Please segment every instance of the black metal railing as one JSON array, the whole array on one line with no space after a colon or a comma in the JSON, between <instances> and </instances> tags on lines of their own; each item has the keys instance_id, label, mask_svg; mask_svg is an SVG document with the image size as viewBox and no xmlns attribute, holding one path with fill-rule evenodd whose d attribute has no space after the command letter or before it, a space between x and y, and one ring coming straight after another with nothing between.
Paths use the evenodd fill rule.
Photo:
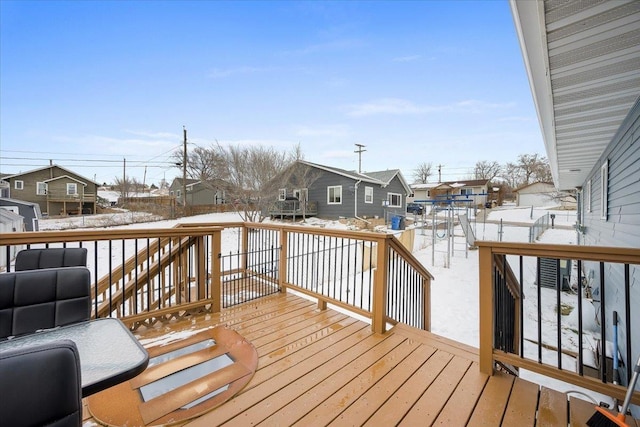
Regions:
<instances>
[{"instance_id":1,"label":"black metal railing","mask_svg":"<svg viewBox=\"0 0 640 427\"><path fill-rule=\"evenodd\" d=\"M632 325L640 319L640 306L633 303L633 285L640 273L640 249L610 248L567 245L554 245L481 242L480 282L481 286L481 368L487 369L487 356L494 361L537 372L601 392L619 393L605 387L614 383L625 385L631 377L633 365L640 349L640 338L634 334ZM485 306L490 296L491 302L492 319L489 323ZM492 336L491 353L486 350L486 338ZM490 291L486 287L485 280L491 277ZM482 272L487 266L491 272L490 276ZM619 320L614 328L614 317ZM482 255L488 251L492 256ZM492 265L485 265L489 259Z\"/></svg>"}]
</instances>

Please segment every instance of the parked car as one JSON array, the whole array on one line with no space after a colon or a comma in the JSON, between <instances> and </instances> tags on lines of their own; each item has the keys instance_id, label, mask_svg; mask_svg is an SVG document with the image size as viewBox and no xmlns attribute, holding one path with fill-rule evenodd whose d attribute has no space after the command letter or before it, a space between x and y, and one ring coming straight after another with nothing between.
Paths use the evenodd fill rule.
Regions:
<instances>
[{"instance_id":1,"label":"parked car","mask_svg":"<svg viewBox=\"0 0 640 427\"><path fill-rule=\"evenodd\" d=\"M417 203L407 203L406 210L408 213L412 213L415 215L422 215L424 211L424 210L423 206Z\"/></svg>"}]
</instances>

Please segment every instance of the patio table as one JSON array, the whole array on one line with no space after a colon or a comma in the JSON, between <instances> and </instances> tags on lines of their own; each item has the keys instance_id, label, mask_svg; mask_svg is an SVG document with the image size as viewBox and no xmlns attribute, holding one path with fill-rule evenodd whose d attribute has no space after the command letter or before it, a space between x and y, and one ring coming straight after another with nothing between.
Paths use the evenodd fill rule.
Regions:
<instances>
[{"instance_id":1,"label":"patio table","mask_svg":"<svg viewBox=\"0 0 640 427\"><path fill-rule=\"evenodd\" d=\"M72 340L77 346L80 362L82 389L82 395L85 397L130 379L142 372L147 366L149 357L147 352L133 335L118 318L102 318L56 328L49 329L0 341L0 352L66 339Z\"/></svg>"}]
</instances>

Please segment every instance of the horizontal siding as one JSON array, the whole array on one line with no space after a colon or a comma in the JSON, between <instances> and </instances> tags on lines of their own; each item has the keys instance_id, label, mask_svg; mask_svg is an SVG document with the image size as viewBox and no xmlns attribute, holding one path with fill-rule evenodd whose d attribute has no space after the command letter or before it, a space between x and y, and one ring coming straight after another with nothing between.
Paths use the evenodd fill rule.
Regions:
<instances>
[{"instance_id":1,"label":"horizontal siding","mask_svg":"<svg viewBox=\"0 0 640 427\"><path fill-rule=\"evenodd\" d=\"M377 184L366 182L359 182L357 192L355 188L356 180L327 171L317 169L317 173L312 181L308 183L308 193L309 201L317 202L318 210L318 216L326 218L336 218L340 217L351 218L355 216L371 218L376 216L384 218L385 212L383 201L387 199L387 193L396 193L401 195L402 206L398 208L388 208L387 211L391 213L404 213L406 205L406 190L397 176L384 188ZM328 204L328 186L342 186L342 204ZM364 203L365 187L373 187L373 203ZM299 187L286 183L287 195L293 194L293 189ZM356 210L356 196L358 205Z\"/></svg>"},{"instance_id":2,"label":"horizontal siding","mask_svg":"<svg viewBox=\"0 0 640 427\"><path fill-rule=\"evenodd\" d=\"M587 180L591 179L591 212L583 211L584 224L586 228L583 243L589 245L620 247L640 247L640 98L634 106L623 124L595 166ZM617 311L620 317L619 336L620 351L627 367L635 363L635 358L640 352L640 333L634 325L640 325L640 266L630 266L630 325L626 322L624 273L622 265L607 264L604 271L605 295L605 321L607 340L612 341L612 312ZM606 219L600 219L601 195L601 167L608 159L608 206ZM600 300L599 290L600 282L599 264L585 263L584 274L588 279L590 270L594 272L590 283L598 294L596 300ZM631 331L632 360L627 360L626 329ZM602 322L600 313L596 317ZM585 181L583 188L588 188Z\"/></svg>"}]
</instances>

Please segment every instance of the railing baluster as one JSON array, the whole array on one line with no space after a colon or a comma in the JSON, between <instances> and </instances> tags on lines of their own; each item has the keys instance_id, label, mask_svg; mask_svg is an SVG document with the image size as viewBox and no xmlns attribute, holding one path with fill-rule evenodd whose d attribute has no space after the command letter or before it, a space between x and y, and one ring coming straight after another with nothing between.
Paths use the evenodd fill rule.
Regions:
<instances>
[{"instance_id":1,"label":"railing baluster","mask_svg":"<svg viewBox=\"0 0 640 427\"><path fill-rule=\"evenodd\" d=\"M518 300L519 302L519 328L518 326L520 344L519 347L519 354L522 359L524 356L524 294L524 278L523 276L524 272L523 257L521 254L519 257L519 282L520 296Z\"/></svg>"},{"instance_id":2,"label":"railing baluster","mask_svg":"<svg viewBox=\"0 0 640 427\"><path fill-rule=\"evenodd\" d=\"M560 266L560 259L556 259L556 302L557 306L556 311L557 333L557 358L558 368L562 370L562 332L561 328L562 324L561 301L561 292L562 288Z\"/></svg>"},{"instance_id":3,"label":"railing baluster","mask_svg":"<svg viewBox=\"0 0 640 427\"><path fill-rule=\"evenodd\" d=\"M582 300L583 296L582 281L582 260L577 260L578 288L578 297L577 299L578 311L578 374L582 377L584 373L583 344L582 335L583 337L583 313Z\"/></svg>"},{"instance_id":4,"label":"railing baluster","mask_svg":"<svg viewBox=\"0 0 640 427\"><path fill-rule=\"evenodd\" d=\"M538 363L542 363L542 315L541 292L541 274L540 257L537 257L537 280L536 278L537 286L537 315L538 349Z\"/></svg>"},{"instance_id":5,"label":"railing baluster","mask_svg":"<svg viewBox=\"0 0 640 427\"><path fill-rule=\"evenodd\" d=\"M603 261L599 263L600 279L600 310L601 332L601 338L600 373L602 382L607 383L606 368L606 320L605 297L605 279L604 274L605 270Z\"/></svg>"}]
</instances>

